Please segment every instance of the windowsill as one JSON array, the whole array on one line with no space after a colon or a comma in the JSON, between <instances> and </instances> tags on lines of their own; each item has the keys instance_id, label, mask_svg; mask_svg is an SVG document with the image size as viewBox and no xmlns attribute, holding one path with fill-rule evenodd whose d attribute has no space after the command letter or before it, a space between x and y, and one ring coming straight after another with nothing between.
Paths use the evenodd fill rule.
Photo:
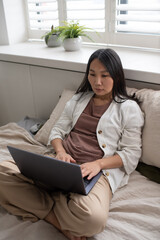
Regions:
<instances>
[{"instance_id":1,"label":"windowsill","mask_svg":"<svg viewBox=\"0 0 160 240\"><path fill-rule=\"evenodd\" d=\"M25 64L33 65L37 66L54 68L68 70L81 72L85 72L89 56L98 48L103 48L108 47L114 49L119 55L122 61L125 73L125 77L128 79L132 79L146 82L150 82L160 84L160 51L151 51L121 47L119 46L90 46L84 45L80 51L72 52L68 52L64 51L63 47L49 48L42 42L26 42L13 45L0 46L0 61L4 61Z\"/></svg>"}]
</instances>

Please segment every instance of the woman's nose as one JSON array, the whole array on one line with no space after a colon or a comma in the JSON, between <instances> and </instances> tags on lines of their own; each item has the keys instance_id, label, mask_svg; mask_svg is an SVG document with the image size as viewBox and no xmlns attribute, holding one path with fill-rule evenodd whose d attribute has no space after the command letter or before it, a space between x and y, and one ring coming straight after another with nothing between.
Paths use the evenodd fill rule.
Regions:
<instances>
[{"instance_id":1,"label":"woman's nose","mask_svg":"<svg viewBox=\"0 0 160 240\"><path fill-rule=\"evenodd\" d=\"M97 85L101 85L102 84L101 79L100 75L99 77L98 75L95 80L95 84Z\"/></svg>"}]
</instances>

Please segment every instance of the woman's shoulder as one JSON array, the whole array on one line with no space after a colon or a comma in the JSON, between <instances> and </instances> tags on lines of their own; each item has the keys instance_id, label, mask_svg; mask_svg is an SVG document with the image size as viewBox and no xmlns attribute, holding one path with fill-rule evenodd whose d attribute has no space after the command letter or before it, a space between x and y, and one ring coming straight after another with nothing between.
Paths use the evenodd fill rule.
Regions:
<instances>
[{"instance_id":1,"label":"woman's shoulder","mask_svg":"<svg viewBox=\"0 0 160 240\"><path fill-rule=\"evenodd\" d=\"M139 105L136 101L129 99L128 99L123 102L119 104L119 106L121 113L123 117L124 120L125 118L127 122L138 124L136 123L139 122L141 126L142 124L143 126L144 118L144 114L141 109Z\"/></svg>"},{"instance_id":2,"label":"woman's shoulder","mask_svg":"<svg viewBox=\"0 0 160 240\"><path fill-rule=\"evenodd\" d=\"M132 111L137 111L135 112L139 111L137 112L142 112L140 107L138 103L134 100L130 99L126 99L121 105L121 106L124 110L129 109Z\"/></svg>"},{"instance_id":3,"label":"woman's shoulder","mask_svg":"<svg viewBox=\"0 0 160 240\"><path fill-rule=\"evenodd\" d=\"M83 106L83 101L85 105L85 101L86 102L93 96L93 92L82 92L74 94L70 100L66 103L65 108L67 109L74 110L77 106L82 104Z\"/></svg>"},{"instance_id":4,"label":"woman's shoulder","mask_svg":"<svg viewBox=\"0 0 160 240\"><path fill-rule=\"evenodd\" d=\"M94 93L91 91L87 91L89 92L81 92L74 94L71 100L76 101L82 101L87 98L91 98L89 97L93 96Z\"/></svg>"},{"instance_id":5,"label":"woman's shoulder","mask_svg":"<svg viewBox=\"0 0 160 240\"><path fill-rule=\"evenodd\" d=\"M122 109L130 108L133 109L137 109L141 111L140 108L139 104L134 100L132 99L122 99L117 97L115 102L118 107Z\"/></svg>"},{"instance_id":6,"label":"woman's shoulder","mask_svg":"<svg viewBox=\"0 0 160 240\"><path fill-rule=\"evenodd\" d=\"M125 106L138 107L139 106L137 102L135 100L131 99L127 99L122 102L123 104L121 105Z\"/></svg>"}]
</instances>

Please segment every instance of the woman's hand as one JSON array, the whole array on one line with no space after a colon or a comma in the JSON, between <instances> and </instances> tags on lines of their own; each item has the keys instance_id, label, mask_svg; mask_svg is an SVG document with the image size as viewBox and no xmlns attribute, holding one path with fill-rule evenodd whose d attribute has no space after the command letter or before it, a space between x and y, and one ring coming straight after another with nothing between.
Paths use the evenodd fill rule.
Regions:
<instances>
[{"instance_id":1,"label":"woman's hand","mask_svg":"<svg viewBox=\"0 0 160 240\"><path fill-rule=\"evenodd\" d=\"M81 164L82 177L88 176L87 179L89 180L100 172L101 168L99 162L97 161L92 161L94 162L90 162Z\"/></svg>"},{"instance_id":2,"label":"woman's hand","mask_svg":"<svg viewBox=\"0 0 160 240\"><path fill-rule=\"evenodd\" d=\"M66 152L64 148L62 143L62 139L58 138L57 138L53 140L52 139L51 143L56 153L56 157L59 161L60 160L67 162L76 163L76 161L68 154Z\"/></svg>"},{"instance_id":3,"label":"woman's hand","mask_svg":"<svg viewBox=\"0 0 160 240\"><path fill-rule=\"evenodd\" d=\"M76 162L70 155L63 151L59 151L61 152L57 152L56 157L59 161L60 160L67 162L76 163Z\"/></svg>"}]
</instances>

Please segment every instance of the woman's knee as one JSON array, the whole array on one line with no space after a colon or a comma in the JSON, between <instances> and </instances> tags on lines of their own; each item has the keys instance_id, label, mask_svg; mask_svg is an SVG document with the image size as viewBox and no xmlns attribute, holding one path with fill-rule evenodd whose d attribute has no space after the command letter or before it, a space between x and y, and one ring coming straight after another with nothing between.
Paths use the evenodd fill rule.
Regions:
<instances>
[{"instance_id":1,"label":"woman's knee","mask_svg":"<svg viewBox=\"0 0 160 240\"><path fill-rule=\"evenodd\" d=\"M72 208L72 212L77 218L77 225L75 221L75 225L74 223L75 229L73 229L74 233L77 233L78 236L83 236L90 237L103 231L106 225L107 218L108 216L108 212L107 208L105 209L100 205L96 205L98 204L90 206L89 205L84 207L83 209L81 205L81 208L75 209Z\"/></svg>"},{"instance_id":2,"label":"woman's knee","mask_svg":"<svg viewBox=\"0 0 160 240\"><path fill-rule=\"evenodd\" d=\"M107 209L102 209L101 206L97 207L96 208L96 205L94 209L90 209L90 211L88 211L88 217L87 215L85 220L84 218L84 226L83 228L86 232L83 233L84 236L90 237L103 231L106 225L107 217L108 217L108 213ZM86 227L86 231L85 229Z\"/></svg>"}]
</instances>

